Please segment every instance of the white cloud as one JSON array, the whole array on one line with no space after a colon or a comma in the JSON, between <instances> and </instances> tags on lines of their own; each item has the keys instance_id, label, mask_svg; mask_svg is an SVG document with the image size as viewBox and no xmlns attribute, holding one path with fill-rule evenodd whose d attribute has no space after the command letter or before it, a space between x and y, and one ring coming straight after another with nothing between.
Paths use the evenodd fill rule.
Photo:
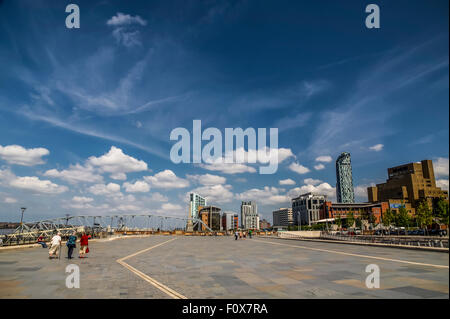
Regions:
<instances>
[{"instance_id":1,"label":"white cloud","mask_svg":"<svg viewBox=\"0 0 450 319\"><path fill-rule=\"evenodd\" d=\"M373 183L371 184L359 185L355 187L354 188L355 197L359 199L359 201L367 202L368 200L367 188L371 186L375 186L375 184Z\"/></svg>"},{"instance_id":2,"label":"white cloud","mask_svg":"<svg viewBox=\"0 0 450 319\"><path fill-rule=\"evenodd\" d=\"M163 195L158 192L154 193L152 193L150 197L150 201L155 202L167 202L169 198Z\"/></svg>"},{"instance_id":3,"label":"white cloud","mask_svg":"<svg viewBox=\"0 0 450 319\"><path fill-rule=\"evenodd\" d=\"M370 147L369 148L369 149L377 152L382 150L384 147L384 145L382 144L378 144L374 145Z\"/></svg>"},{"instance_id":4,"label":"white cloud","mask_svg":"<svg viewBox=\"0 0 450 319\"><path fill-rule=\"evenodd\" d=\"M179 188L184 188L189 186L189 182L185 179L177 177L173 171L169 170L165 170L158 173L153 176L147 176L143 178L155 188L162 188L166 189Z\"/></svg>"},{"instance_id":5,"label":"white cloud","mask_svg":"<svg viewBox=\"0 0 450 319\"><path fill-rule=\"evenodd\" d=\"M37 165L45 163L42 157L47 155L51 152L44 148L35 148L27 149L19 145L14 145L4 146L4 147L0 145L0 158L11 164L26 166L30 166Z\"/></svg>"},{"instance_id":6,"label":"white cloud","mask_svg":"<svg viewBox=\"0 0 450 319\"><path fill-rule=\"evenodd\" d=\"M94 199L89 197L78 196L74 196L72 199L73 202L85 204L85 203L89 203L94 201Z\"/></svg>"},{"instance_id":7,"label":"white cloud","mask_svg":"<svg viewBox=\"0 0 450 319\"><path fill-rule=\"evenodd\" d=\"M17 199L10 197L6 197L3 199L3 203L11 204L13 203L17 203Z\"/></svg>"},{"instance_id":8,"label":"white cloud","mask_svg":"<svg viewBox=\"0 0 450 319\"><path fill-rule=\"evenodd\" d=\"M327 155L328 156L320 156L315 159L315 161L319 162L323 162L328 163L332 161L332 157Z\"/></svg>"},{"instance_id":9,"label":"white cloud","mask_svg":"<svg viewBox=\"0 0 450 319\"><path fill-rule=\"evenodd\" d=\"M144 161L136 159L123 153L121 149L112 146L108 153L107 153L99 157L90 156L86 163L97 167L103 172L111 173L110 177L113 179L122 180L126 179L126 173L144 171L148 170L148 166Z\"/></svg>"},{"instance_id":10,"label":"white cloud","mask_svg":"<svg viewBox=\"0 0 450 319\"><path fill-rule=\"evenodd\" d=\"M141 18L139 15L133 16L119 12L117 14L109 19L106 24L108 25L115 26L123 25L138 24L144 26L147 24L147 21Z\"/></svg>"},{"instance_id":11,"label":"white cloud","mask_svg":"<svg viewBox=\"0 0 450 319\"><path fill-rule=\"evenodd\" d=\"M289 164L289 169L299 174L305 174L309 172L310 170L306 167L296 162Z\"/></svg>"},{"instance_id":12,"label":"white cloud","mask_svg":"<svg viewBox=\"0 0 450 319\"><path fill-rule=\"evenodd\" d=\"M163 204L162 204L161 208L157 209L156 212L162 215L175 216L179 215L184 216L187 214L187 210L186 207L181 206L181 205L169 203L165 203Z\"/></svg>"},{"instance_id":13,"label":"white cloud","mask_svg":"<svg viewBox=\"0 0 450 319\"><path fill-rule=\"evenodd\" d=\"M65 192L69 189L65 186L61 186L54 183L48 180L41 180L36 176L31 177L25 176L27 177L18 177L10 181L10 186L15 188L22 189L34 192L46 194L60 194Z\"/></svg>"},{"instance_id":14,"label":"white cloud","mask_svg":"<svg viewBox=\"0 0 450 319\"><path fill-rule=\"evenodd\" d=\"M289 178L288 179L280 180L279 183L281 185L295 185L296 183L295 181Z\"/></svg>"},{"instance_id":15,"label":"white cloud","mask_svg":"<svg viewBox=\"0 0 450 319\"><path fill-rule=\"evenodd\" d=\"M150 191L150 187L149 184L144 181L137 181L133 184L127 182L123 184L123 188L124 187L126 192L133 192L131 193L138 192L148 192Z\"/></svg>"},{"instance_id":16,"label":"white cloud","mask_svg":"<svg viewBox=\"0 0 450 319\"><path fill-rule=\"evenodd\" d=\"M317 185L321 183L322 183L322 181L318 179L306 178L308 179L304 179L304 183L307 185Z\"/></svg>"},{"instance_id":17,"label":"white cloud","mask_svg":"<svg viewBox=\"0 0 450 319\"><path fill-rule=\"evenodd\" d=\"M303 186L292 189L287 193L290 198L294 198L306 193L312 192L318 194L327 195L329 201L330 200L334 199L336 194L335 192L335 188L330 185L329 184L324 182L316 186L314 185L303 185Z\"/></svg>"},{"instance_id":18,"label":"white cloud","mask_svg":"<svg viewBox=\"0 0 450 319\"><path fill-rule=\"evenodd\" d=\"M326 167L322 164L317 164L319 165L314 165L314 169L317 170L322 170Z\"/></svg>"},{"instance_id":19,"label":"white cloud","mask_svg":"<svg viewBox=\"0 0 450 319\"><path fill-rule=\"evenodd\" d=\"M220 184L216 185L211 185L199 187L191 191L197 193L206 198L209 205L232 202L231 201L233 198L233 193L231 192L232 186L230 185L223 185Z\"/></svg>"},{"instance_id":20,"label":"white cloud","mask_svg":"<svg viewBox=\"0 0 450 319\"><path fill-rule=\"evenodd\" d=\"M63 170L59 171L55 169L47 170L43 175L45 176L59 178L69 182L73 184L80 182L99 183L103 182L103 177L100 175L95 173L93 167L88 165L89 166L83 166L79 164L71 165L68 170Z\"/></svg>"},{"instance_id":21,"label":"white cloud","mask_svg":"<svg viewBox=\"0 0 450 319\"><path fill-rule=\"evenodd\" d=\"M201 175L186 175L187 178L191 180L199 183L203 185L210 185L225 184L226 182L226 178L221 176L209 174L205 174Z\"/></svg>"},{"instance_id":22,"label":"white cloud","mask_svg":"<svg viewBox=\"0 0 450 319\"><path fill-rule=\"evenodd\" d=\"M263 189L256 189L258 188L251 189L239 194L236 194L236 198L243 201L252 200L256 201L258 204L265 205L276 205L288 203L290 202L290 198L288 196L281 194L284 190L274 187L265 186Z\"/></svg>"},{"instance_id":23,"label":"white cloud","mask_svg":"<svg viewBox=\"0 0 450 319\"><path fill-rule=\"evenodd\" d=\"M435 176L436 178L441 177L448 177L449 175L449 160L450 159L446 158L439 157L433 161L433 165Z\"/></svg>"},{"instance_id":24,"label":"white cloud","mask_svg":"<svg viewBox=\"0 0 450 319\"><path fill-rule=\"evenodd\" d=\"M436 183L437 187L439 187L444 190L449 190L449 180L447 179L438 179L437 181L436 179Z\"/></svg>"},{"instance_id":25,"label":"white cloud","mask_svg":"<svg viewBox=\"0 0 450 319\"><path fill-rule=\"evenodd\" d=\"M248 172L249 173L255 173L256 169L252 167L248 166L244 164L232 163L223 163L221 159L219 157L219 159L210 164L199 164L199 166L205 169L212 171L219 171L225 174L233 174L244 173Z\"/></svg>"},{"instance_id":26,"label":"white cloud","mask_svg":"<svg viewBox=\"0 0 450 319\"><path fill-rule=\"evenodd\" d=\"M104 184L97 184L92 186L88 188L88 191L95 195L101 195L112 196L121 195L120 190L120 185L114 183L110 183L106 185Z\"/></svg>"}]
</instances>

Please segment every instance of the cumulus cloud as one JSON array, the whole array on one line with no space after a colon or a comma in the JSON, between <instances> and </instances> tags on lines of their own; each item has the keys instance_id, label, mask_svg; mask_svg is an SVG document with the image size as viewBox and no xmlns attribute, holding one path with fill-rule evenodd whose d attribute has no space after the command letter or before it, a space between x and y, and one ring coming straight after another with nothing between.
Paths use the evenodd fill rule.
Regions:
<instances>
[{"instance_id":1,"label":"cumulus cloud","mask_svg":"<svg viewBox=\"0 0 450 319\"><path fill-rule=\"evenodd\" d=\"M219 158L212 163L210 164L199 164L199 166L207 170L212 171L219 171L225 174L230 174L247 173L255 173L256 169L247 165L243 164L235 163L225 163Z\"/></svg>"},{"instance_id":2,"label":"cumulus cloud","mask_svg":"<svg viewBox=\"0 0 450 319\"><path fill-rule=\"evenodd\" d=\"M123 188L124 186L126 192L132 192L130 193L141 192L148 192L150 191L150 187L148 183L144 181L136 181L134 184L126 182L123 184Z\"/></svg>"},{"instance_id":3,"label":"cumulus cloud","mask_svg":"<svg viewBox=\"0 0 450 319\"><path fill-rule=\"evenodd\" d=\"M330 185L329 184L324 182L318 185L305 185L291 189L288 193L289 198L294 198L306 193L310 193L310 192L318 194L327 195L329 201L335 198L335 188Z\"/></svg>"},{"instance_id":4,"label":"cumulus cloud","mask_svg":"<svg viewBox=\"0 0 450 319\"><path fill-rule=\"evenodd\" d=\"M317 164L319 165L314 165L314 169L317 170L322 170L326 167L322 164Z\"/></svg>"},{"instance_id":5,"label":"cumulus cloud","mask_svg":"<svg viewBox=\"0 0 450 319\"><path fill-rule=\"evenodd\" d=\"M437 181L436 179L436 183L437 187L439 187L444 190L449 190L449 180L447 179L438 179Z\"/></svg>"},{"instance_id":6,"label":"cumulus cloud","mask_svg":"<svg viewBox=\"0 0 450 319\"><path fill-rule=\"evenodd\" d=\"M149 199L153 202L167 202L169 198L163 195L158 192L154 192L156 193L152 193Z\"/></svg>"},{"instance_id":7,"label":"cumulus cloud","mask_svg":"<svg viewBox=\"0 0 450 319\"><path fill-rule=\"evenodd\" d=\"M148 170L148 166L144 161L136 159L128 155L124 154L122 150L119 148L112 146L109 152L99 157L92 156L88 158L87 163L93 166L98 167L101 172L111 173L110 178L118 180L126 180L126 173L144 171Z\"/></svg>"},{"instance_id":8,"label":"cumulus cloud","mask_svg":"<svg viewBox=\"0 0 450 319\"><path fill-rule=\"evenodd\" d=\"M147 181L152 187L157 188L171 189L180 188L184 188L189 186L189 181L185 179L176 176L174 172L170 170L165 170L158 173L153 176L147 176L143 178Z\"/></svg>"},{"instance_id":9,"label":"cumulus cloud","mask_svg":"<svg viewBox=\"0 0 450 319\"><path fill-rule=\"evenodd\" d=\"M78 196L74 196L72 199L73 202L78 203L89 203L94 201L94 199L89 197Z\"/></svg>"},{"instance_id":10,"label":"cumulus cloud","mask_svg":"<svg viewBox=\"0 0 450 319\"><path fill-rule=\"evenodd\" d=\"M47 155L51 152L44 148L33 148L27 149L19 145L15 145L1 146L0 144L0 158L4 160L10 164L13 164L25 166L30 166L37 165L45 163L42 157Z\"/></svg>"},{"instance_id":11,"label":"cumulus cloud","mask_svg":"<svg viewBox=\"0 0 450 319\"><path fill-rule=\"evenodd\" d=\"M437 178L440 177L448 177L449 175L449 160L448 158L444 158L440 157L434 160L433 161L433 166L435 175Z\"/></svg>"},{"instance_id":12,"label":"cumulus cloud","mask_svg":"<svg viewBox=\"0 0 450 319\"><path fill-rule=\"evenodd\" d=\"M120 195L120 185L114 183L110 183L106 185L104 184L98 184L88 187L88 191L95 195L99 195L114 196Z\"/></svg>"},{"instance_id":13,"label":"cumulus cloud","mask_svg":"<svg viewBox=\"0 0 450 319\"><path fill-rule=\"evenodd\" d=\"M328 163L332 161L332 157L328 155L326 156L320 156L315 159L315 161L319 162L323 162Z\"/></svg>"},{"instance_id":14,"label":"cumulus cloud","mask_svg":"<svg viewBox=\"0 0 450 319\"><path fill-rule=\"evenodd\" d=\"M317 185L321 183L322 183L322 181L318 179L306 178L308 179L304 179L304 183L307 185Z\"/></svg>"},{"instance_id":15,"label":"cumulus cloud","mask_svg":"<svg viewBox=\"0 0 450 319\"><path fill-rule=\"evenodd\" d=\"M199 183L203 185L210 185L225 184L226 182L226 178L221 176L209 174L205 174L201 175L186 175L187 178L195 182Z\"/></svg>"},{"instance_id":16,"label":"cumulus cloud","mask_svg":"<svg viewBox=\"0 0 450 319\"><path fill-rule=\"evenodd\" d=\"M165 203L161 205L161 208L157 209L156 212L162 215L174 216L181 215L183 216L187 214L186 209L186 208L180 205L176 204L169 203Z\"/></svg>"},{"instance_id":17,"label":"cumulus cloud","mask_svg":"<svg viewBox=\"0 0 450 319\"><path fill-rule=\"evenodd\" d=\"M299 174L305 174L309 172L310 170L306 167L296 162L294 162L290 164L289 167L290 170L295 172Z\"/></svg>"},{"instance_id":18,"label":"cumulus cloud","mask_svg":"<svg viewBox=\"0 0 450 319\"><path fill-rule=\"evenodd\" d=\"M233 198L233 193L231 192L232 186L230 185L223 185L220 184L216 185L211 185L199 187L191 191L197 193L206 198L208 204L218 204L231 202Z\"/></svg>"},{"instance_id":19,"label":"cumulus cloud","mask_svg":"<svg viewBox=\"0 0 450 319\"><path fill-rule=\"evenodd\" d=\"M239 194L236 194L236 198L243 201L253 200L262 205L276 205L285 204L290 202L290 198L284 194L281 193L285 190L279 188L266 186L262 189L256 189L258 188L251 189Z\"/></svg>"},{"instance_id":20,"label":"cumulus cloud","mask_svg":"<svg viewBox=\"0 0 450 319\"><path fill-rule=\"evenodd\" d=\"M279 183L281 185L295 185L296 183L295 181L289 178L288 179L280 180Z\"/></svg>"},{"instance_id":21,"label":"cumulus cloud","mask_svg":"<svg viewBox=\"0 0 450 319\"><path fill-rule=\"evenodd\" d=\"M103 177L100 175L95 173L93 166L83 166L79 164L75 165L71 165L68 169L59 171L55 169L48 170L42 175L50 177L59 178L73 184L81 182L95 183L99 183L103 182Z\"/></svg>"},{"instance_id":22,"label":"cumulus cloud","mask_svg":"<svg viewBox=\"0 0 450 319\"><path fill-rule=\"evenodd\" d=\"M375 145L374 145L368 148L370 149L370 150L378 152L379 151L381 151L384 147L384 145L382 144L377 144Z\"/></svg>"},{"instance_id":23,"label":"cumulus cloud","mask_svg":"<svg viewBox=\"0 0 450 319\"><path fill-rule=\"evenodd\" d=\"M25 176L27 177L18 177L14 179L9 183L12 187L38 193L47 194L60 194L65 192L69 189L65 186L63 186L53 183L48 180L41 180L36 176L31 177Z\"/></svg>"}]
</instances>

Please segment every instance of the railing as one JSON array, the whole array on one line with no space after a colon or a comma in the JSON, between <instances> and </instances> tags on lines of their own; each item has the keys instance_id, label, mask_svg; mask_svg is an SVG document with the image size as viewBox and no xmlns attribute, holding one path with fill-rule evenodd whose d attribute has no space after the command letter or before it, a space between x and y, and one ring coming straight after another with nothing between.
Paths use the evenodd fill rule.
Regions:
<instances>
[{"instance_id":1,"label":"railing","mask_svg":"<svg viewBox=\"0 0 450 319\"><path fill-rule=\"evenodd\" d=\"M306 232L303 234L300 232L285 232L279 233L278 237L292 239L304 239L331 240L349 242L370 244L377 243L382 244L403 246L426 247L445 248L449 248L449 237L418 236L391 236L387 235L383 236L363 235L341 235L333 234L322 231L318 232L318 236L312 236Z\"/></svg>"}]
</instances>

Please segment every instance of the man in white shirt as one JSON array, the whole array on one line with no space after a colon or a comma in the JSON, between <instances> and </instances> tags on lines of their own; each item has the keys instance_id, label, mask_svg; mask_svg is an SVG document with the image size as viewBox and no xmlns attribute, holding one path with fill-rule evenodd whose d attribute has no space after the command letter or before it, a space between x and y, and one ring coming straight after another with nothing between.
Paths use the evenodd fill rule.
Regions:
<instances>
[{"instance_id":1,"label":"man in white shirt","mask_svg":"<svg viewBox=\"0 0 450 319\"><path fill-rule=\"evenodd\" d=\"M62 238L60 237L61 233L58 232L55 236L54 235L51 241L51 244L49 252L49 258L56 257L58 258L61 245Z\"/></svg>"}]
</instances>

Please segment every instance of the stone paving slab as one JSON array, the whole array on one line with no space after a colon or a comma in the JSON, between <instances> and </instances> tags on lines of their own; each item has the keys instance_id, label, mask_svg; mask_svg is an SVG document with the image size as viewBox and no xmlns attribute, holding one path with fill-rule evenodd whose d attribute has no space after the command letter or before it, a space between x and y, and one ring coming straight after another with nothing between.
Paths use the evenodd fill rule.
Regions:
<instances>
[{"instance_id":1,"label":"stone paving slab","mask_svg":"<svg viewBox=\"0 0 450 319\"><path fill-rule=\"evenodd\" d=\"M282 241L274 239L241 239L236 241L231 237L202 237L152 236L140 238L129 238L110 241L91 242L89 258L68 260L62 256L60 260L48 260L48 249L36 248L0 252L0 298L172 298L115 261L171 239L177 239L126 259L127 264L188 298L402 298L448 298L449 269L365 258L360 255L448 266L448 255L435 252L420 251L311 242ZM65 288L65 267L71 263L80 265L81 286L78 290ZM366 272L365 267L371 263L378 264L381 272L381 289L369 289L365 287ZM337 254L333 252L354 254L358 256ZM277 245L284 242L289 245Z\"/></svg>"}]
</instances>

